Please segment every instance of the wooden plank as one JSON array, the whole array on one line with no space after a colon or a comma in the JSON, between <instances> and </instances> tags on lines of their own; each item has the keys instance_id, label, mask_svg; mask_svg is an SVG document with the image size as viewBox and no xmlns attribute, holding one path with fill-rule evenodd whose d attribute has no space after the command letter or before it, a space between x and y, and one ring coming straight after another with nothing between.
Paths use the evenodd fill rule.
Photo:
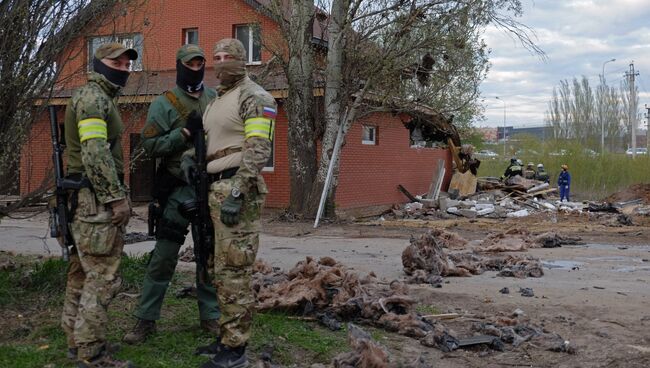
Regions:
<instances>
[{"instance_id":1,"label":"wooden plank","mask_svg":"<svg viewBox=\"0 0 650 368\"><path fill-rule=\"evenodd\" d=\"M452 319L459 318L461 314L455 313L446 313L444 314L437 314L427 315L423 315L422 318L434 319L441 320Z\"/></svg>"},{"instance_id":2,"label":"wooden plank","mask_svg":"<svg viewBox=\"0 0 650 368\"><path fill-rule=\"evenodd\" d=\"M443 165L442 169L441 167L441 172L439 176L438 182L436 186L436 190L435 190L433 199L436 200L438 199L441 189L446 171L446 170Z\"/></svg>"},{"instance_id":3,"label":"wooden plank","mask_svg":"<svg viewBox=\"0 0 650 368\"><path fill-rule=\"evenodd\" d=\"M444 169L444 160L442 159L438 159L437 162L437 167L433 169L433 174L432 179L428 193L427 198L431 199L435 199L434 195L437 187L440 176L441 169Z\"/></svg>"},{"instance_id":4,"label":"wooden plank","mask_svg":"<svg viewBox=\"0 0 650 368\"><path fill-rule=\"evenodd\" d=\"M467 196L475 193L478 179L469 170L465 173L455 172L453 175L449 187L449 191L454 190L458 190L461 197Z\"/></svg>"},{"instance_id":5,"label":"wooden plank","mask_svg":"<svg viewBox=\"0 0 650 368\"><path fill-rule=\"evenodd\" d=\"M419 200L417 199L400 184L398 186L398 190L399 190L412 202L419 202Z\"/></svg>"},{"instance_id":6,"label":"wooden plank","mask_svg":"<svg viewBox=\"0 0 650 368\"><path fill-rule=\"evenodd\" d=\"M451 154L452 152L452 157L456 165L457 170L462 173L463 167L462 161L459 156L458 151L458 149L454 144L451 138L448 138L448 144L450 148Z\"/></svg>"}]
</instances>

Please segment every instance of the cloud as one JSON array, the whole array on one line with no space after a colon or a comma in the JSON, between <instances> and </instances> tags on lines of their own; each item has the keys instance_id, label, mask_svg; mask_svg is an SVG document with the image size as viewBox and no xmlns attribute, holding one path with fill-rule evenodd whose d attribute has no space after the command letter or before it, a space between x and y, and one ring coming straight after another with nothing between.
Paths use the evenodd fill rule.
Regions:
<instances>
[{"instance_id":1,"label":"cloud","mask_svg":"<svg viewBox=\"0 0 650 368\"><path fill-rule=\"evenodd\" d=\"M616 57L616 62L608 62L605 66L605 75L608 85L619 85L624 78L624 73L629 70L629 64L634 60L635 70L641 72L638 79L640 105L650 102L650 28L647 24L650 17L650 10L646 1L634 0L541 0L535 1L523 0L524 14L518 21L532 28L537 45L545 51L548 60L544 62L522 46L510 35L493 26L487 28L483 36L491 52L491 68L481 88L485 103L487 120L482 125L498 126L503 124L503 104L493 97L498 96L505 101L509 125L543 125L548 102L554 89L561 80L587 77L593 88L599 84L604 62Z\"/></svg>"}]
</instances>

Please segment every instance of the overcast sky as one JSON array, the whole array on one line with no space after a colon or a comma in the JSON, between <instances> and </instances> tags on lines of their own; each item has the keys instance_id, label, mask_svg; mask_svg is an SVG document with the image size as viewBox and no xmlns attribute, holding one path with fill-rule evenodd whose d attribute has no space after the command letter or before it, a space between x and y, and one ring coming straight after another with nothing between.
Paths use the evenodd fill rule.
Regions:
<instances>
[{"instance_id":1,"label":"overcast sky","mask_svg":"<svg viewBox=\"0 0 650 368\"><path fill-rule=\"evenodd\" d=\"M618 86L624 78L624 73L629 70L629 65L633 60L635 68L640 74L636 80L639 90L639 112L646 112L643 108L646 103L650 106L650 0L522 0L525 15L517 20L534 29L537 37L536 44L546 52L547 61L540 60L539 56L533 55L501 30L489 27L484 36L488 47L492 50L490 58L491 68L481 87L487 121L476 123L477 126L502 126L504 105L494 97L501 97L506 105L506 120L508 126L539 126L544 124L544 115L554 87L562 80L586 76L593 88L598 85L604 62L613 58L617 60L605 65L606 84Z\"/></svg>"}]
</instances>

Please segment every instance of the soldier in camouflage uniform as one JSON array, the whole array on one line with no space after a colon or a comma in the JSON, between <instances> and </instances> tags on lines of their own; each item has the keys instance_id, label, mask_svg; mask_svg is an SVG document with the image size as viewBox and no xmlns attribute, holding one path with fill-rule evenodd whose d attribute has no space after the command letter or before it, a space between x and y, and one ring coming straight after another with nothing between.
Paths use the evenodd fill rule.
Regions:
<instances>
[{"instance_id":1,"label":"soldier in camouflage uniform","mask_svg":"<svg viewBox=\"0 0 650 368\"><path fill-rule=\"evenodd\" d=\"M271 155L274 120L276 116L276 103L272 96L247 76L245 67L246 52L241 42L234 39L225 39L218 42L214 49L215 71L220 82L218 89L219 96L209 105L203 117L207 140L207 170L215 181L210 185L209 200L210 212L215 231L214 270L221 315L219 321L220 333L213 345L197 348L197 354L213 356L202 368L239 368L248 366L245 350L249 340L255 300L251 288L252 267L259 247L260 214L268 189L260 173Z\"/></svg>"},{"instance_id":2,"label":"soldier in camouflage uniform","mask_svg":"<svg viewBox=\"0 0 650 368\"><path fill-rule=\"evenodd\" d=\"M89 74L88 83L74 92L67 106L65 116L65 134L67 145L67 178L85 181L84 187L71 195L73 215L71 230L76 245L71 250L62 320L62 326L67 336L69 358L77 358L79 367L133 367L129 362L116 360L109 355L106 336L108 318L107 307L121 285L121 279L117 274L123 248L123 234L131 213L127 189L123 183L123 162L121 138L124 127L116 103L117 96L128 78L131 61L138 58L137 52L118 43L109 43L100 46L94 54L93 67L94 71Z\"/></svg>"},{"instance_id":3,"label":"soldier in camouflage uniform","mask_svg":"<svg viewBox=\"0 0 650 368\"><path fill-rule=\"evenodd\" d=\"M189 221L179 213L179 204L195 198L193 187L184 182L180 164L181 154L191 147L190 131L186 128L189 113L195 110L202 114L209 102L216 97L216 91L203 85L205 58L203 50L197 45L189 44L181 47L176 54L177 85L171 90L154 100L149 109L147 119L142 132L142 143L148 155L162 159L156 174L154 195L161 205L162 215L158 222L156 234L156 243L149 262L138 306L134 314L138 321L132 331L125 335L124 341L128 343L138 343L144 341L155 329L155 321L159 319L162 302L177 265L179 249L183 245L188 229ZM207 332L217 334L219 312L215 290L210 281L204 283L199 275L202 271L197 260L197 295L201 327Z\"/></svg>"}]
</instances>

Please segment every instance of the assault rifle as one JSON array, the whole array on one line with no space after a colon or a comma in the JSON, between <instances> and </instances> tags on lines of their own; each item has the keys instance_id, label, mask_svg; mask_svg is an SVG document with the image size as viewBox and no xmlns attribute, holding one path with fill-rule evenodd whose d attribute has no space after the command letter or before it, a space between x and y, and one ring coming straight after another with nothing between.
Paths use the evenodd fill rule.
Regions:
<instances>
[{"instance_id":1,"label":"assault rifle","mask_svg":"<svg viewBox=\"0 0 650 368\"><path fill-rule=\"evenodd\" d=\"M51 133L51 139L53 147L53 153L52 158L54 166L55 182L55 188L56 206L49 209L50 215L50 237L58 239L62 248L62 257L64 261L69 261L69 252L68 247L74 245L74 240L70 231L69 227L72 217L69 211L68 204L68 189L80 189L80 183L65 178L63 166L63 154L65 143L61 143L59 139L59 129L55 106L49 105L49 113Z\"/></svg>"},{"instance_id":2,"label":"assault rifle","mask_svg":"<svg viewBox=\"0 0 650 368\"><path fill-rule=\"evenodd\" d=\"M209 211L208 192L209 183L207 170L205 132L203 129L192 132L193 143L195 150L195 156L196 168L193 172L191 179L192 184L195 190L196 199L182 203L179 211L192 221L193 233L195 242L194 247L195 256L197 264L201 268L199 276L204 281L207 274L207 260L213 254L214 246L214 230Z\"/></svg>"}]
</instances>

